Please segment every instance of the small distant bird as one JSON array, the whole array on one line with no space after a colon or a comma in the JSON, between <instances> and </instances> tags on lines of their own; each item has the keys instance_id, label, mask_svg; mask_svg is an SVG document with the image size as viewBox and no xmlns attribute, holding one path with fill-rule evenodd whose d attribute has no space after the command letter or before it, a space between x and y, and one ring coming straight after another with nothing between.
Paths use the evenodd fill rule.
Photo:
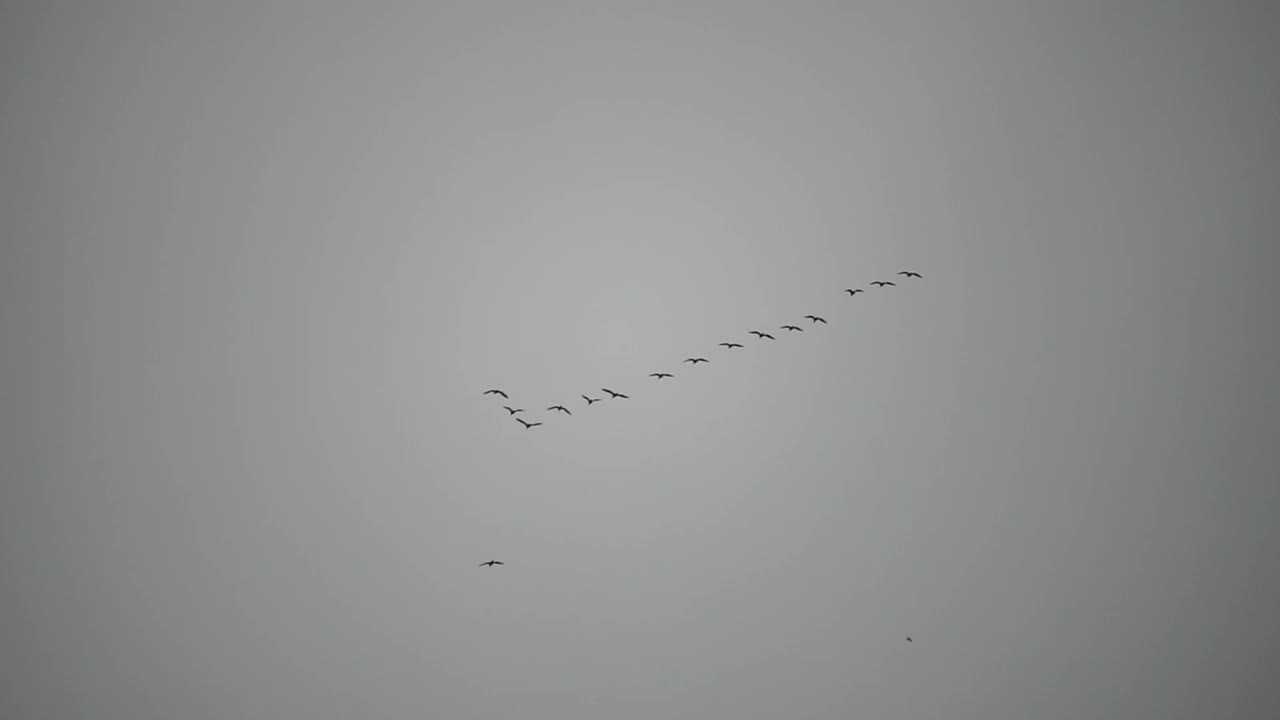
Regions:
<instances>
[{"instance_id":1,"label":"small distant bird","mask_svg":"<svg viewBox=\"0 0 1280 720\"><path fill-rule=\"evenodd\" d=\"M591 398L585 395L580 396L586 401L588 405L601 401L601 398Z\"/></svg>"},{"instance_id":2,"label":"small distant bird","mask_svg":"<svg viewBox=\"0 0 1280 720\"><path fill-rule=\"evenodd\" d=\"M897 274L906 277L911 277L922 278L922 275L916 272L910 271L901 271Z\"/></svg>"},{"instance_id":3,"label":"small distant bird","mask_svg":"<svg viewBox=\"0 0 1280 720\"><path fill-rule=\"evenodd\" d=\"M860 288L855 289L847 289L844 291L852 297L858 293L864 292L864 290Z\"/></svg>"},{"instance_id":4,"label":"small distant bird","mask_svg":"<svg viewBox=\"0 0 1280 720\"><path fill-rule=\"evenodd\" d=\"M509 406L504 405L503 408L507 410L511 415L515 415L515 414L520 412L524 412L524 409L514 409Z\"/></svg>"},{"instance_id":5,"label":"small distant bird","mask_svg":"<svg viewBox=\"0 0 1280 720\"><path fill-rule=\"evenodd\" d=\"M731 349L734 348L740 348L745 347L741 344L730 342L723 342L718 345L724 347Z\"/></svg>"},{"instance_id":6,"label":"small distant bird","mask_svg":"<svg viewBox=\"0 0 1280 720\"><path fill-rule=\"evenodd\" d=\"M753 334L762 339L767 338L771 340L775 340L776 338L769 334L754 330L749 332L749 334Z\"/></svg>"},{"instance_id":7,"label":"small distant bird","mask_svg":"<svg viewBox=\"0 0 1280 720\"><path fill-rule=\"evenodd\" d=\"M485 395L494 394L502 396L505 399L509 399L506 393L501 390L497 389L490 389L481 394Z\"/></svg>"},{"instance_id":8,"label":"small distant bird","mask_svg":"<svg viewBox=\"0 0 1280 720\"><path fill-rule=\"evenodd\" d=\"M820 323L827 324L827 322L824 318L814 315L806 315L805 318L810 320L815 323L822 322Z\"/></svg>"},{"instance_id":9,"label":"small distant bird","mask_svg":"<svg viewBox=\"0 0 1280 720\"><path fill-rule=\"evenodd\" d=\"M709 362L706 358L696 358L690 357L692 358L687 358L682 362L687 363L691 363L696 365L697 363L702 362L704 363Z\"/></svg>"},{"instance_id":10,"label":"small distant bird","mask_svg":"<svg viewBox=\"0 0 1280 720\"><path fill-rule=\"evenodd\" d=\"M779 328L794 332L795 331L799 331L803 332L803 329L800 327L792 325L784 325Z\"/></svg>"},{"instance_id":11,"label":"small distant bird","mask_svg":"<svg viewBox=\"0 0 1280 720\"><path fill-rule=\"evenodd\" d=\"M533 427L539 426L543 424L542 422L535 422L531 423L524 420L520 418L516 418L518 422L524 425L525 429L529 429Z\"/></svg>"},{"instance_id":12,"label":"small distant bird","mask_svg":"<svg viewBox=\"0 0 1280 720\"><path fill-rule=\"evenodd\" d=\"M907 642L913 642L912 638L910 637L908 637L906 638Z\"/></svg>"},{"instance_id":13,"label":"small distant bird","mask_svg":"<svg viewBox=\"0 0 1280 720\"><path fill-rule=\"evenodd\" d=\"M660 372L658 373L652 373L648 376L654 377L660 380L665 377L669 378L674 376L673 374Z\"/></svg>"},{"instance_id":14,"label":"small distant bird","mask_svg":"<svg viewBox=\"0 0 1280 720\"><path fill-rule=\"evenodd\" d=\"M892 282L882 281L874 281L869 284L882 287L887 286L896 286L896 283Z\"/></svg>"},{"instance_id":15,"label":"small distant bird","mask_svg":"<svg viewBox=\"0 0 1280 720\"><path fill-rule=\"evenodd\" d=\"M486 566L491 567L495 565L504 565L505 563L501 561L493 560L488 561L480 563L479 566L484 567Z\"/></svg>"},{"instance_id":16,"label":"small distant bird","mask_svg":"<svg viewBox=\"0 0 1280 720\"><path fill-rule=\"evenodd\" d=\"M618 398L629 399L628 396L621 393L616 392L606 388L602 388L603 391L609 393L612 398Z\"/></svg>"},{"instance_id":17,"label":"small distant bird","mask_svg":"<svg viewBox=\"0 0 1280 720\"><path fill-rule=\"evenodd\" d=\"M561 405L554 405L556 406L551 406L547 408L548 411L552 410L556 410L570 415L572 414L567 408Z\"/></svg>"}]
</instances>

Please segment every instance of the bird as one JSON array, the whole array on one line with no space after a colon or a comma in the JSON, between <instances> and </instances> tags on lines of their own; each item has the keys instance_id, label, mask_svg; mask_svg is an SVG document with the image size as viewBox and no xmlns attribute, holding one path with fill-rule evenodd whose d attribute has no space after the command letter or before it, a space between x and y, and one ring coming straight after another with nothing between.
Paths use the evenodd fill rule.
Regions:
<instances>
[{"instance_id":1,"label":"bird","mask_svg":"<svg viewBox=\"0 0 1280 720\"><path fill-rule=\"evenodd\" d=\"M501 395L505 399L509 399L506 393L499 389L490 389L481 394L486 395L492 394Z\"/></svg>"},{"instance_id":2,"label":"bird","mask_svg":"<svg viewBox=\"0 0 1280 720\"><path fill-rule=\"evenodd\" d=\"M799 331L803 332L803 329L800 327L792 325L784 325L779 328L784 329L790 331Z\"/></svg>"},{"instance_id":3,"label":"bird","mask_svg":"<svg viewBox=\"0 0 1280 720\"><path fill-rule=\"evenodd\" d=\"M520 418L516 418L518 422L524 425L525 429L529 429L533 427L539 426L543 424L542 422L535 422L531 423L524 420Z\"/></svg>"},{"instance_id":4,"label":"bird","mask_svg":"<svg viewBox=\"0 0 1280 720\"><path fill-rule=\"evenodd\" d=\"M547 408L547 410L557 410L566 414L572 414L568 409L561 405L555 405Z\"/></svg>"},{"instance_id":5,"label":"bird","mask_svg":"<svg viewBox=\"0 0 1280 720\"><path fill-rule=\"evenodd\" d=\"M603 391L609 393L612 398L618 398L629 399L628 396L621 393L616 392L606 388L602 388Z\"/></svg>"},{"instance_id":6,"label":"bird","mask_svg":"<svg viewBox=\"0 0 1280 720\"><path fill-rule=\"evenodd\" d=\"M922 278L922 275L916 272L910 271L901 271L897 274L906 277L911 277Z\"/></svg>"},{"instance_id":7,"label":"bird","mask_svg":"<svg viewBox=\"0 0 1280 720\"><path fill-rule=\"evenodd\" d=\"M767 338L771 340L775 340L776 338L769 334L758 331L753 330L748 333L753 334L762 339Z\"/></svg>"},{"instance_id":8,"label":"bird","mask_svg":"<svg viewBox=\"0 0 1280 720\"><path fill-rule=\"evenodd\" d=\"M493 560L488 561L480 563L478 567L484 567L486 566L491 567L495 565L504 565L505 563L501 561Z\"/></svg>"},{"instance_id":9,"label":"bird","mask_svg":"<svg viewBox=\"0 0 1280 720\"><path fill-rule=\"evenodd\" d=\"M731 349L734 348L740 348L745 347L741 344L730 342L723 342L718 345L724 347Z\"/></svg>"},{"instance_id":10,"label":"bird","mask_svg":"<svg viewBox=\"0 0 1280 720\"><path fill-rule=\"evenodd\" d=\"M704 363L709 362L706 358L696 358L690 357L692 358L687 358L682 362L696 364L700 362Z\"/></svg>"},{"instance_id":11,"label":"bird","mask_svg":"<svg viewBox=\"0 0 1280 720\"><path fill-rule=\"evenodd\" d=\"M805 318L810 320L815 323L822 322L820 323L827 324L827 322L824 318L814 315L806 315Z\"/></svg>"},{"instance_id":12,"label":"bird","mask_svg":"<svg viewBox=\"0 0 1280 720\"><path fill-rule=\"evenodd\" d=\"M887 286L896 286L896 283L892 282L882 281L874 281L869 284L882 287Z\"/></svg>"},{"instance_id":13,"label":"bird","mask_svg":"<svg viewBox=\"0 0 1280 720\"><path fill-rule=\"evenodd\" d=\"M507 410L511 415L515 415L516 413L523 412L525 409L514 409L509 406L504 405L503 408Z\"/></svg>"},{"instance_id":14,"label":"bird","mask_svg":"<svg viewBox=\"0 0 1280 720\"><path fill-rule=\"evenodd\" d=\"M845 292L849 294L851 297L858 293L864 292L864 290L860 288L855 289L846 289Z\"/></svg>"},{"instance_id":15,"label":"bird","mask_svg":"<svg viewBox=\"0 0 1280 720\"><path fill-rule=\"evenodd\" d=\"M601 398L591 398L585 395L580 396L586 401L588 405L601 401Z\"/></svg>"},{"instance_id":16,"label":"bird","mask_svg":"<svg viewBox=\"0 0 1280 720\"><path fill-rule=\"evenodd\" d=\"M659 373L651 373L648 377L654 377L660 380L665 377L669 378L675 375L668 373L657 372Z\"/></svg>"},{"instance_id":17,"label":"bird","mask_svg":"<svg viewBox=\"0 0 1280 720\"><path fill-rule=\"evenodd\" d=\"M910 637L908 637L906 638L907 642L913 642L912 638Z\"/></svg>"}]
</instances>

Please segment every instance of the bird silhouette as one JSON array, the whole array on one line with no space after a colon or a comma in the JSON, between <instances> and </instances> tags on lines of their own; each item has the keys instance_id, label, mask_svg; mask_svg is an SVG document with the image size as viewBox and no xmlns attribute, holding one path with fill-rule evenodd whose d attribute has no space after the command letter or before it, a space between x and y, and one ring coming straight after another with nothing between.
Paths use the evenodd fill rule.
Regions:
<instances>
[{"instance_id":1,"label":"bird silhouette","mask_svg":"<svg viewBox=\"0 0 1280 720\"><path fill-rule=\"evenodd\" d=\"M908 637L906 638L907 642L913 642L912 638L910 637Z\"/></svg>"},{"instance_id":2,"label":"bird silhouette","mask_svg":"<svg viewBox=\"0 0 1280 720\"><path fill-rule=\"evenodd\" d=\"M792 332L799 331L803 332L803 328L797 326L791 325L784 325L779 328L784 329Z\"/></svg>"},{"instance_id":3,"label":"bird silhouette","mask_svg":"<svg viewBox=\"0 0 1280 720\"><path fill-rule=\"evenodd\" d=\"M916 272L910 271L901 271L897 274L906 277L911 277L922 278L922 275Z\"/></svg>"},{"instance_id":4,"label":"bird silhouette","mask_svg":"<svg viewBox=\"0 0 1280 720\"><path fill-rule=\"evenodd\" d=\"M767 338L771 340L775 340L774 336L758 331L754 330L749 332L749 334L753 334L762 339Z\"/></svg>"},{"instance_id":5,"label":"bird silhouette","mask_svg":"<svg viewBox=\"0 0 1280 720\"><path fill-rule=\"evenodd\" d=\"M555 405L547 408L548 411L552 410L556 410L570 415L572 414L567 408L561 405Z\"/></svg>"},{"instance_id":6,"label":"bird silhouette","mask_svg":"<svg viewBox=\"0 0 1280 720\"><path fill-rule=\"evenodd\" d=\"M706 358L694 358L690 357L692 358L687 358L682 362L687 363L691 363L696 365L697 363L702 362L704 363L709 362Z\"/></svg>"},{"instance_id":7,"label":"bird silhouette","mask_svg":"<svg viewBox=\"0 0 1280 720\"><path fill-rule=\"evenodd\" d=\"M505 563L501 561L493 560L488 561L480 563L478 567L484 567L486 566L491 567L495 565L504 565Z\"/></svg>"},{"instance_id":8,"label":"bird silhouette","mask_svg":"<svg viewBox=\"0 0 1280 720\"><path fill-rule=\"evenodd\" d=\"M516 413L523 412L525 409L514 409L509 406L504 405L503 408L507 410L511 415L515 415Z\"/></svg>"},{"instance_id":9,"label":"bird silhouette","mask_svg":"<svg viewBox=\"0 0 1280 720\"><path fill-rule=\"evenodd\" d=\"M515 419L522 424L526 428L524 429L529 429L533 427L539 426L543 424L542 422L534 422L530 423L520 418Z\"/></svg>"},{"instance_id":10,"label":"bird silhouette","mask_svg":"<svg viewBox=\"0 0 1280 720\"><path fill-rule=\"evenodd\" d=\"M501 390L497 389L490 389L481 394L485 395L494 394L502 396L505 399L509 399L506 393Z\"/></svg>"},{"instance_id":11,"label":"bird silhouette","mask_svg":"<svg viewBox=\"0 0 1280 720\"><path fill-rule=\"evenodd\" d=\"M745 347L741 344L730 342L723 342L718 345L724 347L731 349L734 348L740 348Z\"/></svg>"},{"instance_id":12,"label":"bird silhouette","mask_svg":"<svg viewBox=\"0 0 1280 720\"><path fill-rule=\"evenodd\" d=\"M665 377L668 378L673 377L675 375L668 373L657 372L659 373L651 373L648 377L654 377L660 380Z\"/></svg>"},{"instance_id":13,"label":"bird silhouette","mask_svg":"<svg viewBox=\"0 0 1280 720\"><path fill-rule=\"evenodd\" d=\"M869 284L874 285L881 287L888 286L896 286L896 283L892 282L884 281L874 281Z\"/></svg>"},{"instance_id":14,"label":"bird silhouette","mask_svg":"<svg viewBox=\"0 0 1280 720\"><path fill-rule=\"evenodd\" d=\"M852 297L858 293L864 292L864 290L860 288L855 289L847 289L844 291Z\"/></svg>"},{"instance_id":15,"label":"bird silhouette","mask_svg":"<svg viewBox=\"0 0 1280 720\"><path fill-rule=\"evenodd\" d=\"M813 315L806 315L805 318L810 320L815 323L820 322L827 325L827 321L823 318L819 316Z\"/></svg>"},{"instance_id":16,"label":"bird silhouette","mask_svg":"<svg viewBox=\"0 0 1280 720\"><path fill-rule=\"evenodd\" d=\"M617 398L630 399L627 395L613 391L607 388L600 388L605 392L609 393L612 398Z\"/></svg>"},{"instance_id":17,"label":"bird silhouette","mask_svg":"<svg viewBox=\"0 0 1280 720\"><path fill-rule=\"evenodd\" d=\"M591 398L585 395L580 396L586 401L588 405L601 401L601 398Z\"/></svg>"}]
</instances>

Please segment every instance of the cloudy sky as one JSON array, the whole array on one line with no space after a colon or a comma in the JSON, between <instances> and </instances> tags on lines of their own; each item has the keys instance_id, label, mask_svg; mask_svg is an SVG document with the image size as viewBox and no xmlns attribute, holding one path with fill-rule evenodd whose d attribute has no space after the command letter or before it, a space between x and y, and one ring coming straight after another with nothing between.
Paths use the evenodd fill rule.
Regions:
<instances>
[{"instance_id":1,"label":"cloudy sky","mask_svg":"<svg viewBox=\"0 0 1280 720\"><path fill-rule=\"evenodd\" d=\"M1280 263L1279 14L1264 1L609 2L120 2L5 3L0 18L0 442L0 715L17 720L437 719L1017 719L1274 717L1280 704L1280 531L1278 294L1271 279ZM484 390L494 386L545 425L525 431ZM851 298L841 292L906 268L925 276ZM830 321L768 342L750 337L811 313ZM632 396L585 407L606 386Z\"/></svg>"}]
</instances>

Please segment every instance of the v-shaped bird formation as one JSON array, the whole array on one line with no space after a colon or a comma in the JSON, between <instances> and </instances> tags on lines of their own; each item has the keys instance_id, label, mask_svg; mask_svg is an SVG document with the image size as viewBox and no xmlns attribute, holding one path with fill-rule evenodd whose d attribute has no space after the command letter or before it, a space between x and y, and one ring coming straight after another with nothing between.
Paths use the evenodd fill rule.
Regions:
<instances>
[{"instance_id":1,"label":"v-shaped bird formation","mask_svg":"<svg viewBox=\"0 0 1280 720\"><path fill-rule=\"evenodd\" d=\"M522 408L514 408L508 405L500 406L527 430L542 426L543 422L531 422L515 415L526 411ZM603 386L599 391L608 395L610 400L629 399L628 395ZM808 314L803 316L813 326L830 324L825 318L816 314ZM554 412L567 416L572 416L572 412L563 404L555 404L547 407L547 412ZM760 330L751 330L746 333L752 335L759 340L777 341L775 336ZM710 363L709 358L698 356L689 356L681 362L695 366L701 363ZM669 378L676 378L674 374L662 371L647 374L649 378L659 381ZM881 289L897 286L895 281L875 280L868 285ZM730 341L719 342L717 346L729 350L745 348L744 344ZM485 390L482 395L497 395L509 402L508 394L499 388ZM600 397L592 397L587 394L579 395L588 407L605 399ZM862 288L846 288L842 291L851 299L866 291ZM905 278L923 278L920 273L908 270L897 272L897 276ZM804 331L803 327L793 324L779 326L789 334Z\"/></svg>"}]
</instances>

